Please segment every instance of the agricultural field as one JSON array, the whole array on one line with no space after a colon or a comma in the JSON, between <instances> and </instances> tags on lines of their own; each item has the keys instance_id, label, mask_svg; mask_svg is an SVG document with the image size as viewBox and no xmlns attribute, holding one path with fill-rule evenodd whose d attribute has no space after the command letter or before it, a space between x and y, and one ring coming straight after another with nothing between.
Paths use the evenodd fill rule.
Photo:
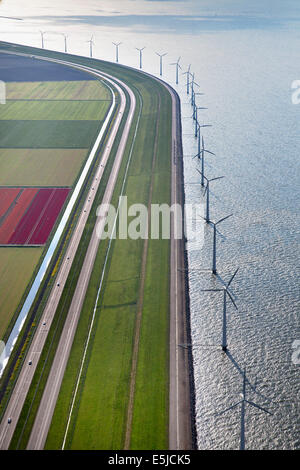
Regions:
<instances>
[{"instance_id":1,"label":"agricultural field","mask_svg":"<svg viewBox=\"0 0 300 470\"><path fill-rule=\"evenodd\" d=\"M111 101L110 91L97 80L81 81L47 81L39 82L35 81L31 82L8 82L6 85L6 97L7 101L14 100L45 100L58 101L69 100L96 101Z\"/></svg>"},{"instance_id":2,"label":"agricultural field","mask_svg":"<svg viewBox=\"0 0 300 470\"><path fill-rule=\"evenodd\" d=\"M0 188L0 200L5 202L5 207L1 202L1 212L3 212L1 217L0 236L0 245L41 245L45 244L61 209L70 191L70 188L30 188Z\"/></svg>"},{"instance_id":3,"label":"agricultural field","mask_svg":"<svg viewBox=\"0 0 300 470\"><path fill-rule=\"evenodd\" d=\"M46 245L50 241L52 231L72 190L102 124L111 101L110 91L101 82L90 75L77 70L33 59L0 53L0 79L6 81L6 104L0 106L0 258L1 262L0 291L0 340L11 321L37 266L40 262ZM22 266L22 270L16 275L16 266Z\"/></svg>"},{"instance_id":4,"label":"agricultural field","mask_svg":"<svg viewBox=\"0 0 300 470\"><path fill-rule=\"evenodd\" d=\"M0 247L0 300L0 338L2 338L8 327L12 317L13 312L17 309L18 305L21 300L22 295L31 279L34 270L42 254L42 247L29 247L25 248L9 247Z\"/></svg>"},{"instance_id":5,"label":"agricultural field","mask_svg":"<svg viewBox=\"0 0 300 470\"><path fill-rule=\"evenodd\" d=\"M18 149L14 148L10 149L0 149L0 186L6 185L11 186L15 185L18 186L72 186L73 183L88 153L88 149Z\"/></svg>"}]
</instances>

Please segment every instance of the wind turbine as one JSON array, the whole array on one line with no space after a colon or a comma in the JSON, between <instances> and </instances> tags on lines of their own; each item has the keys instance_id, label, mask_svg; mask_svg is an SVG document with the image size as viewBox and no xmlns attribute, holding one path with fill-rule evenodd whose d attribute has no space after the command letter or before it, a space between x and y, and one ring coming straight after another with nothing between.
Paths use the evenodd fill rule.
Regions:
<instances>
[{"instance_id":1,"label":"wind turbine","mask_svg":"<svg viewBox=\"0 0 300 470\"><path fill-rule=\"evenodd\" d=\"M268 414L272 415L272 413L266 409L262 407L251 401L247 400L246 395L246 368L244 368L243 376L242 391L241 396L242 398L243 399L229 407L216 415L220 415L219 416L234 408L239 405L241 405L241 415L240 442L240 450L245 450L245 420L246 404L247 404L256 408Z\"/></svg>"},{"instance_id":2,"label":"wind turbine","mask_svg":"<svg viewBox=\"0 0 300 470\"><path fill-rule=\"evenodd\" d=\"M178 77L179 71L179 67L181 70L181 67L179 63L181 57L179 57L177 61L177 62L169 64L171 65L175 65L176 67L176 84L180 83L179 82Z\"/></svg>"},{"instance_id":3,"label":"wind turbine","mask_svg":"<svg viewBox=\"0 0 300 470\"><path fill-rule=\"evenodd\" d=\"M187 75L187 94L189 94L190 84L190 76L193 76L191 72L190 73L191 64L190 64L187 71L183 73L183 75Z\"/></svg>"},{"instance_id":4,"label":"wind turbine","mask_svg":"<svg viewBox=\"0 0 300 470\"><path fill-rule=\"evenodd\" d=\"M90 43L90 56L92 59L92 47L94 44L93 39L93 35L92 35L90 40L86 41L86 42Z\"/></svg>"},{"instance_id":5,"label":"wind turbine","mask_svg":"<svg viewBox=\"0 0 300 470\"><path fill-rule=\"evenodd\" d=\"M112 42L116 47L116 61L118 64L119 60L119 46L123 43L119 42L119 43Z\"/></svg>"},{"instance_id":6,"label":"wind turbine","mask_svg":"<svg viewBox=\"0 0 300 470\"><path fill-rule=\"evenodd\" d=\"M44 48L44 34L46 33L40 30L42 45L43 50Z\"/></svg>"},{"instance_id":7,"label":"wind turbine","mask_svg":"<svg viewBox=\"0 0 300 470\"><path fill-rule=\"evenodd\" d=\"M167 56L167 53L159 54L157 51L156 53L160 58L160 76L162 76L162 59L166 54Z\"/></svg>"},{"instance_id":8,"label":"wind turbine","mask_svg":"<svg viewBox=\"0 0 300 470\"><path fill-rule=\"evenodd\" d=\"M193 117L195 120L195 96L196 94L203 95L203 93L195 93L194 89L194 85L198 86L199 89L200 87L200 85L199 84L195 82L194 77L195 74L194 73L190 75L192 75L191 88L192 92L191 93L191 104L193 108Z\"/></svg>"},{"instance_id":9,"label":"wind turbine","mask_svg":"<svg viewBox=\"0 0 300 470\"><path fill-rule=\"evenodd\" d=\"M210 222L213 226L213 254L212 269L212 273L215 274L217 273L216 264L216 233L217 231L216 226L220 223L224 221L233 215L234 214L231 214L223 218L216 222L210 221Z\"/></svg>"},{"instance_id":10,"label":"wind turbine","mask_svg":"<svg viewBox=\"0 0 300 470\"><path fill-rule=\"evenodd\" d=\"M135 49L139 51L139 53L140 63L139 68L142 69L142 51L146 48L144 47L142 48L137 48Z\"/></svg>"},{"instance_id":11,"label":"wind turbine","mask_svg":"<svg viewBox=\"0 0 300 470\"><path fill-rule=\"evenodd\" d=\"M67 34L61 33L64 37L64 49L65 49L64 51L66 54L67 50L67 37L69 36L65 35Z\"/></svg>"},{"instance_id":12,"label":"wind turbine","mask_svg":"<svg viewBox=\"0 0 300 470\"><path fill-rule=\"evenodd\" d=\"M92 47L94 43L93 40L93 35L92 35L90 40L86 41L86 42L90 44L90 57L92 57Z\"/></svg>"},{"instance_id":13,"label":"wind turbine","mask_svg":"<svg viewBox=\"0 0 300 470\"><path fill-rule=\"evenodd\" d=\"M199 129L198 146L198 154L193 157L193 158L197 157L199 158L201 154L201 185L204 186L204 180L205 176L204 171L204 164L205 160L204 156L206 152L207 153L211 155L216 155L214 153L206 149L205 148L204 143L204 139L202 135L202 148L203 149L199 150L200 146L199 147L200 135L200 128L203 127L209 127L212 125L199 125Z\"/></svg>"},{"instance_id":14,"label":"wind turbine","mask_svg":"<svg viewBox=\"0 0 300 470\"><path fill-rule=\"evenodd\" d=\"M207 107L195 106L195 137L197 137L198 133L198 125L199 127L198 118L198 110L203 110L208 109ZM208 126L207 124L206 126Z\"/></svg>"},{"instance_id":15,"label":"wind turbine","mask_svg":"<svg viewBox=\"0 0 300 470\"><path fill-rule=\"evenodd\" d=\"M203 176L206 181L206 186L205 190L204 195L206 194L206 217L205 219L208 224L210 222L209 215L209 186L210 182L224 178L224 176L212 178L213 179L209 179L204 175L197 169L201 176Z\"/></svg>"},{"instance_id":16,"label":"wind turbine","mask_svg":"<svg viewBox=\"0 0 300 470\"><path fill-rule=\"evenodd\" d=\"M210 292L223 292L223 318L222 339L222 350L225 351L227 350L227 319L226 315L227 307L227 294L237 311L237 307L233 298L231 294L228 289L230 285L238 271L239 267L236 270L229 281L223 288L217 289L203 289L203 291Z\"/></svg>"}]
</instances>

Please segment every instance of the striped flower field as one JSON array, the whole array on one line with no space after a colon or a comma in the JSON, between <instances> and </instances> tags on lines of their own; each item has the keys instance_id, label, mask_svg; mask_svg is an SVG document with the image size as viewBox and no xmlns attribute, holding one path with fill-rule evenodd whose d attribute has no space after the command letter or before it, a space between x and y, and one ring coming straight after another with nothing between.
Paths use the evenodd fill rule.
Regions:
<instances>
[{"instance_id":1,"label":"striped flower field","mask_svg":"<svg viewBox=\"0 0 300 470\"><path fill-rule=\"evenodd\" d=\"M71 188L0 188L0 245L41 245L45 244L67 197Z\"/></svg>"}]
</instances>

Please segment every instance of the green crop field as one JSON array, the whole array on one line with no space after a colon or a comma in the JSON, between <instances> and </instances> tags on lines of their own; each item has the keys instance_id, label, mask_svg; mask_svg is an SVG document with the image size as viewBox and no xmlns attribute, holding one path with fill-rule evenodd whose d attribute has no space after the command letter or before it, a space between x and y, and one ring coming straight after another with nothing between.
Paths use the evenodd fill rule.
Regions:
<instances>
[{"instance_id":1,"label":"green crop field","mask_svg":"<svg viewBox=\"0 0 300 470\"><path fill-rule=\"evenodd\" d=\"M25 247L27 248L0 247L0 339L2 338L9 324L12 315L21 300L22 296L31 277L34 269L42 253L42 248L39 247L35 248Z\"/></svg>"},{"instance_id":2,"label":"green crop field","mask_svg":"<svg viewBox=\"0 0 300 470\"><path fill-rule=\"evenodd\" d=\"M71 81L29 82L10 82L6 84L7 100L19 100L23 99L28 100L106 100L111 100L110 91L97 80L89 80L87 81Z\"/></svg>"},{"instance_id":3,"label":"green crop field","mask_svg":"<svg viewBox=\"0 0 300 470\"><path fill-rule=\"evenodd\" d=\"M93 101L73 100L68 102L56 100L52 101L40 100L42 101L10 101L6 103L6 105L0 107L0 120L78 120L82 121L87 120L95 120L100 121L105 117L108 102L104 101Z\"/></svg>"},{"instance_id":4,"label":"green crop field","mask_svg":"<svg viewBox=\"0 0 300 470\"><path fill-rule=\"evenodd\" d=\"M88 149L14 149L0 149L0 185L15 186L72 186L77 175L88 153Z\"/></svg>"},{"instance_id":5,"label":"green crop field","mask_svg":"<svg viewBox=\"0 0 300 470\"><path fill-rule=\"evenodd\" d=\"M62 121L58 120L50 121L26 120L22 121L6 120L2 120L0 128L0 148L88 148L97 136L97 132L100 126L99 121Z\"/></svg>"}]
</instances>

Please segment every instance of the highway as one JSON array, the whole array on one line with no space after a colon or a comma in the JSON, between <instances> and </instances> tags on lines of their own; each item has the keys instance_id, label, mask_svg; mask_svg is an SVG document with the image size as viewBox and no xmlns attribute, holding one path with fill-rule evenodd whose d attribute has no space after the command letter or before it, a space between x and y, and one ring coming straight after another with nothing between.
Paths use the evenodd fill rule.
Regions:
<instances>
[{"instance_id":1,"label":"highway","mask_svg":"<svg viewBox=\"0 0 300 470\"><path fill-rule=\"evenodd\" d=\"M169 402L169 449L176 450L189 449L193 448L191 397L190 368L189 358L187 349L182 347L183 344L189 344L190 340L188 336L187 325L187 318L185 280L185 264L184 253L185 245L184 238L178 239L174 239L174 227L172 224L171 239L170 272L170 375ZM172 174L171 205L178 203L183 209L183 194L182 187L183 177L181 164L182 160L181 146L178 145L179 139L178 133L181 132L178 128L179 111L176 96L173 90L166 85L172 97Z\"/></svg>"}]
</instances>

